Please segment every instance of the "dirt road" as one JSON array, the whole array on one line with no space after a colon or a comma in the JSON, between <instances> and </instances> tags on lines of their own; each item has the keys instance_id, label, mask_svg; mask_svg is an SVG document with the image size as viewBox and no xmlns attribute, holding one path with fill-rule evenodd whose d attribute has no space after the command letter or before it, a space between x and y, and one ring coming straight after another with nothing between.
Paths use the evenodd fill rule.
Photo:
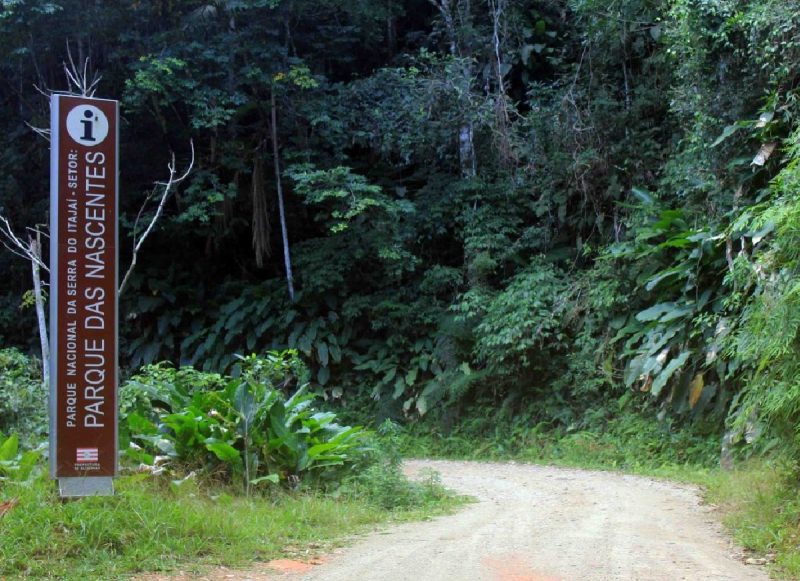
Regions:
<instances>
[{"instance_id":1,"label":"dirt road","mask_svg":"<svg viewBox=\"0 0 800 581\"><path fill-rule=\"evenodd\" d=\"M527 465L440 461L409 461L407 470L413 475L428 467L437 470L446 486L479 499L456 514L426 522L405 524L368 536L333 555L327 562L299 574L279 575L283 579L339 581L429 581L661 580L768 580L763 568L743 564L717 524L710 508L702 505L694 487L619 474Z\"/></svg>"}]
</instances>

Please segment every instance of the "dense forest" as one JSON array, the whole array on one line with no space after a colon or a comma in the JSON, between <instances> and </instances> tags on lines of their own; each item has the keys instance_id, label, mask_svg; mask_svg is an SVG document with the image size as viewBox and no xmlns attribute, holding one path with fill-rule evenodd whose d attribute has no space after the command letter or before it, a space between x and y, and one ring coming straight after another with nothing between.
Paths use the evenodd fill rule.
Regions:
<instances>
[{"instance_id":1,"label":"dense forest","mask_svg":"<svg viewBox=\"0 0 800 581\"><path fill-rule=\"evenodd\" d=\"M218 0L126 0L118 2L7 0L0 2L0 211L18 231L47 222L49 147L39 131L50 123L47 92L70 89L63 65L71 60L99 79L96 96L121 101L121 271L131 260L132 242L156 211L172 153L179 169L194 161L190 175L172 191L120 300L123 324L121 362L128 375L146 363L165 361L226 373L237 355L294 347L311 370L313 385L329 401L378 419L432 418L449 426L478 409L492 408L534 424L565 428L603 421L628 407L670 426L688 426L728 442L800 449L800 303L799 92L800 6L781 0ZM29 263L0 251L0 346L38 352Z\"/></svg>"}]
</instances>

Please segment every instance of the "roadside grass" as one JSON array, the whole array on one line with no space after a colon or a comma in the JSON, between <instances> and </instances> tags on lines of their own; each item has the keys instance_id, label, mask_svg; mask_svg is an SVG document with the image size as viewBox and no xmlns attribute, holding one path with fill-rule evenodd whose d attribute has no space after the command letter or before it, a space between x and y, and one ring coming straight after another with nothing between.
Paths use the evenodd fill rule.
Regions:
<instances>
[{"instance_id":1,"label":"roadside grass","mask_svg":"<svg viewBox=\"0 0 800 581\"><path fill-rule=\"evenodd\" d=\"M717 440L685 432L671 432L637 415L629 414L609 421L603 430L550 430L544 425L529 427L513 422L494 421L490 418L466 421L446 436L434 427L422 425L412 425L398 437L399 450L407 457L463 459L489 461L508 460L601 470L615 470L700 484L708 484L717 468L719 446Z\"/></svg>"},{"instance_id":2,"label":"roadside grass","mask_svg":"<svg viewBox=\"0 0 800 581\"><path fill-rule=\"evenodd\" d=\"M722 510L724 524L732 533L740 545L756 553L775 560L771 572L776 579L800 579L800 493L797 467L780 460L767 460L752 460L732 471L716 471L711 481L706 487L706 500L718 506Z\"/></svg>"},{"instance_id":3,"label":"roadside grass","mask_svg":"<svg viewBox=\"0 0 800 581\"><path fill-rule=\"evenodd\" d=\"M621 417L610 422L603 431L550 432L536 427L527 429L512 423L494 422L492 430L477 435L475 428L493 424L490 419L467 421L446 436L431 426L411 426L400 439L400 450L409 457L464 459L486 461L515 461L599 470L611 470L695 484L701 487L705 501L719 508L723 523L739 545L757 557L768 558L771 576L780 579L800 579L800 469L777 457L740 460L733 471L720 470L718 462L719 439L695 435L688 432L666 432L653 422L636 417Z\"/></svg>"},{"instance_id":4,"label":"roadside grass","mask_svg":"<svg viewBox=\"0 0 800 581\"><path fill-rule=\"evenodd\" d=\"M377 490L378 483L362 481L330 493L271 491L246 499L229 488L206 484L183 484L178 488L168 480L138 474L117 479L117 496L61 502L53 483L42 477L28 483L0 483L0 504L13 501L13 507L0 517L0 578L75 579L121 579L140 572L166 572L180 568L194 574L216 565L240 567L248 563L288 556L310 549L317 553L342 543L347 536L383 523L426 518L452 510L464 501L444 490L433 478L421 484L399 483L396 476L382 475L385 481L392 481L396 490L405 489L406 502L395 506Z\"/></svg>"}]
</instances>

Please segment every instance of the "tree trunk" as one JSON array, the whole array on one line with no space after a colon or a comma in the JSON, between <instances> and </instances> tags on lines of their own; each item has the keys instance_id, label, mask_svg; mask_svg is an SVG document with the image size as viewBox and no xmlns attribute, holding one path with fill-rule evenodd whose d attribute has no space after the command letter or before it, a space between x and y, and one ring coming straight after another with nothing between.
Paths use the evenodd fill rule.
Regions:
<instances>
[{"instance_id":1,"label":"tree trunk","mask_svg":"<svg viewBox=\"0 0 800 581\"><path fill-rule=\"evenodd\" d=\"M468 59L471 51L460 42L456 19L461 27L467 26L471 21L471 11L469 1L458 1L455 6L451 5L451 0L429 0L438 9L445 25L449 39L449 48L452 56L457 58ZM464 123L459 127L458 137L459 143L459 159L462 178L473 178L476 174L476 161L473 136L474 132L472 120ZM472 69L468 60L464 61L462 84L462 93L469 101L470 87L472 80ZM468 112L470 107L466 106Z\"/></svg>"},{"instance_id":2,"label":"tree trunk","mask_svg":"<svg viewBox=\"0 0 800 581\"><path fill-rule=\"evenodd\" d=\"M273 150L274 169L279 208L279 216L281 228L286 276L289 296L291 301L294 301L295 294L294 290L288 233L285 215L285 210L281 178L278 140L277 135L277 121L275 91L273 86L270 93L271 115L271 135Z\"/></svg>"},{"instance_id":3,"label":"tree trunk","mask_svg":"<svg viewBox=\"0 0 800 581\"><path fill-rule=\"evenodd\" d=\"M263 267L264 258L270 257L272 252L270 242L272 231L267 201L264 189L263 173L264 174L260 148L258 149L254 157L252 179L252 202L253 206L252 217L252 226L253 234L252 241L257 267Z\"/></svg>"},{"instance_id":4,"label":"tree trunk","mask_svg":"<svg viewBox=\"0 0 800 581\"><path fill-rule=\"evenodd\" d=\"M473 124L470 122L461 126L459 132L459 154L462 177L467 178L473 178L476 174L476 164L473 139Z\"/></svg>"}]
</instances>

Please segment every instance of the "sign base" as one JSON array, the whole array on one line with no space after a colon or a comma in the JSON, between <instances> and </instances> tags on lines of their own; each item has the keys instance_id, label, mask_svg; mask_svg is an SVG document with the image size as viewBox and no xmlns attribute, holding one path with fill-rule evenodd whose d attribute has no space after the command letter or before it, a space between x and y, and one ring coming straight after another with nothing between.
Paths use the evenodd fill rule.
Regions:
<instances>
[{"instance_id":1,"label":"sign base","mask_svg":"<svg viewBox=\"0 0 800 581\"><path fill-rule=\"evenodd\" d=\"M65 498L96 496L114 496L113 477L63 477L58 479L60 497Z\"/></svg>"}]
</instances>

